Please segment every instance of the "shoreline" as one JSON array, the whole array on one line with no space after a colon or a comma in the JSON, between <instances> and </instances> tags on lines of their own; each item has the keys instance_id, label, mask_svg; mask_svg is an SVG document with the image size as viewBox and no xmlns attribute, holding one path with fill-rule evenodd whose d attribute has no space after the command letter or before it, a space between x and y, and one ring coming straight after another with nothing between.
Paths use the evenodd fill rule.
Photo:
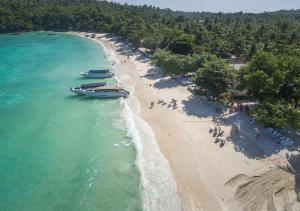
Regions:
<instances>
[{"instance_id":1,"label":"shoreline","mask_svg":"<svg viewBox=\"0 0 300 211\"><path fill-rule=\"evenodd\" d=\"M256 176L261 176L276 168L278 164L286 163L286 149L278 149L278 153L274 153L277 149L271 142L268 137L262 137L267 143L256 142L254 138L256 126L250 124L247 115L239 115L238 120L241 128L239 137L233 133L235 122L231 121L220 124L226 136L230 137L231 141L220 147L214 142L214 138L208 133L210 126L215 126L214 117L218 116L214 106L195 97L183 86L169 77L162 76L158 70L149 63L149 59L138 53L133 53L127 43L122 42L116 37L106 37L102 34L96 34L102 38L92 39L110 52L116 54L116 59L127 62L116 62L116 75L121 77L120 82L132 86L134 96L140 104L140 116L143 121L148 123L154 133L159 149L168 161L176 182L176 188L182 210L243 210L243 207L253 206L259 202L264 211L270 204L274 207L286 206L286 202L280 198L274 198L273 202L267 199L268 203L259 199L252 199L251 196L262 190L258 188L254 190L243 190L250 195L244 201L238 198L235 193L244 182L250 180ZM294 182L292 175L278 171L279 180L286 180L289 185ZM292 190L286 190L291 200L295 197ZM87 33L70 32L69 33L83 37ZM170 103L173 98L179 102L176 107ZM152 101L156 103L153 108L149 110L149 106ZM296 203L289 208L298 208L300 204ZM162 100L166 101L166 106L158 102ZM267 178L272 183L272 176ZM274 194L270 192L270 197Z\"/></svg>"},{"instance_id":2,"label":"shoreline","mask_svg":"<svg viewBox=\"0 0 300 211\"><path fill-rule=\"evenodd\" d=\"M168 162L160 151L156 141L155 135L148 123L143 120L140 116L141 107L138 99L134 96L135 88L132 84L132 82L128 80L127 74L122 73L123 69L129 70L129 67L124 67L120 61L122 59L128 59L128 64L130 64L128 57L121 58L107 43L96 40L91 40L100 45L107 56L105 57L112 63L115 73L115 77L119 84L120 84L130 91L131 95L129 98L123 99L121 100L122 116L126 121L128 133L132 140L137 152L136 164L140 171L141 183L141 191L143 202L143 210L171 210L173 211L180 210L180 204L178 199L175 180L173 176ZM83 37L82 34L77 34L71 33L71 34Z\"/></svg>"}]
</instances>

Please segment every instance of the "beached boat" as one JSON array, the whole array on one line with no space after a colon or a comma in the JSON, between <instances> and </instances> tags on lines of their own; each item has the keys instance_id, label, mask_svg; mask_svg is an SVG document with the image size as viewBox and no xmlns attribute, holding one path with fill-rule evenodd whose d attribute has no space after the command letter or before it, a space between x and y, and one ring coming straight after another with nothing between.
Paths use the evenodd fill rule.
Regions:
<instances>
[{"instance_id":1,"label":"beached boat","mask_svg":"<svg viewBox=\"0 0 300 211\"><path fill-rule=\"evenodd\" d=\"M97 79L102 78L110 78L114 76L114 74L108 69L104 69L100 70L89 70L88 72L84 72L80 73L80 75L86 78L99 78Z\"/></svg>"},{"instance_id":2,"label":"beached boat","mask_svg":"<svg viewBox=\"0 0 300 211\"><path fill-rule=\"evenodd\" d=\"M71 86L70 91L75 93L78 94L82 94L83 89L84 90L91 89L99 87L105 86L108 84L105 82L102 82L98 83L93 83L87 84L83 84L78 87L72 87Z\"/></svg>"},{"instance_id":3,"label":"beached boat","mask_svg":"<svg viewBox=\"0 0 300 211\"><path fill-rule=\"evenodd\" d=\"M125 97L125 98L129 96L129 92L122 88L116 87L117 88L101 87L97 87L99 88L83 90L82 92L85 96L99 98L114 98Z\"/></svg>"}]
</instances>

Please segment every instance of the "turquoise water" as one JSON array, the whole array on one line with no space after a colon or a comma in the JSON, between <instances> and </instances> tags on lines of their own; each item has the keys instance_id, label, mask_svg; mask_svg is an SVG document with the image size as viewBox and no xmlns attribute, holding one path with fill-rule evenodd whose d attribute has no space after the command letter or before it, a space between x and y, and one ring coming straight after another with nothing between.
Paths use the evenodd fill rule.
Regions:
<instances>
[{"instance_id":1,"label":"turquoise water","mask_svg":"<svg viewBox=\"0 0 300 211\"><path fill-rule=\"evenodd\" d=\"M120 116L121 111L120 100L98 100L75 96L68 91L69 87L90 81L79 78L79 72L92 68L109 66L108 62L103 58L104 53L101 47L89 40L75 36L63 34L49 36L45 33L24 33L20 36L0 35L0 211L34 211L61 210L65 211L90 210L141 210L140 180L137 168L135 164L136 154L133 146L126 147L122 146L131 141L126 132L125 122ZM108 83L115 83L112 79Z\"/></svg>"}]
</instances>

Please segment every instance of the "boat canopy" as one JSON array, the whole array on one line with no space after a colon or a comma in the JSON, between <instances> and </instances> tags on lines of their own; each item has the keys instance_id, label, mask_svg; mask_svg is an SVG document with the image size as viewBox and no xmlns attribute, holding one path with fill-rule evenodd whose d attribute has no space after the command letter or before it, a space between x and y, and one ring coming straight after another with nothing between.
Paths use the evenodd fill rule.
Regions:
<instances>
[{"instance_id":1,"label":"boat canopy","mask_svg":"<svg viewBox=\"0 0 300 211\"><path fill-rule=\"evenodd\" d=\"M102 86L106 86L107 83L105 82L101 82L97 83L83 84L81 85L80 88L85 89L89 88L93 88Z\"/></svg>"},{"instance_id":2,"label":"boat canopy","mask_svg":"<svg viewBox=\"0 0 300 211\"><path fill-rule=\"evenodd\" d=\"M100 69L98 70L89 70L89 73L107 73L111 71L108 69Z\"/></svg>"}]
</instances>

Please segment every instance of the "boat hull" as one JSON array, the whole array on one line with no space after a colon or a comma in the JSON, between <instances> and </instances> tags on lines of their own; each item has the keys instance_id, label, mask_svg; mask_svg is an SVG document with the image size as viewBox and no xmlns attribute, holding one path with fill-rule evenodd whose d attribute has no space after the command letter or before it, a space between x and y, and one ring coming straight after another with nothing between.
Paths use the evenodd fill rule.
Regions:
<instances>
[{"instance_id":1,"label":"boat hull","mask_svg":"<svg viewBox=\"0 0 300 211\"><path fill-rule=\"evenodd\" d=\"M85 90L82 89L70 88L70 91L79 95L83 95L83 93L81 93Z\"/></svg>"},{"instance_id":2,"label":"boat hull","mask_svg":"<svg viewBox=\"0 0 300 211\"><path fill-rule=\"evenodd\" d=\"M87 91L83 91L82 94L89 97L100 98L117 98L124 97L124 98L128 97L129 93L124 91L108 92L99 92Z\"/></svg>"},{"instance_id":3,"label":"boat hull","mask_svg":"<svg viewBox=\"0 0 300 211\"><path fill-rule=\"evenodd\" d=\"M104 82L99 82L99 83L83 84L79 87L72 87L71 86L70 91L77 94L83 94L81 93L85 90L89 90L99 87L107 86L105 85L108 83Z\"/></svg>"}]
</instances>

